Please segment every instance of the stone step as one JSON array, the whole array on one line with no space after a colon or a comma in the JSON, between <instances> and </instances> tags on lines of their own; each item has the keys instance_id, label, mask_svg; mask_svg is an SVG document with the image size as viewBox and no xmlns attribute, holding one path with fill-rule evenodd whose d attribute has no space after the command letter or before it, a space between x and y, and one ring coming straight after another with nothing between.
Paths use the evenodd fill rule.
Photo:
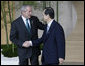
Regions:
<instances>
[{"instance_id":1,"label":"stone step","mask_svg":"<svg viewBox=\"0 0 85 66\"><path fill-rule=\"evenodd\" d=\"M64 61L71 61L71 62L73 61L76 62L74 61L79 62L83 62L84 60L84 41L66 41L66 60Z\"/></svg>"},{"instance_id":2,"label":"stone step","mask_svg":"<svg viewBox=\"0 0 85 66\"><path fill-rule=\"evenodd\" d=\"M84 65L84 62L65 62L61 64L59 65Z\"/></svg>"}]
</instances>

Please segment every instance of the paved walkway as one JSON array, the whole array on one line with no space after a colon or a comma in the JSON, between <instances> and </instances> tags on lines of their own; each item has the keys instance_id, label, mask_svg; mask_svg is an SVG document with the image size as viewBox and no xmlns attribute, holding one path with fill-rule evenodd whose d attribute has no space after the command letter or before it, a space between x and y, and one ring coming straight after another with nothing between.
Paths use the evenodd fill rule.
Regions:
<instances>
[{"instance_id":1,"label":"paved walkway","mask_svg":"<svg viewBox=\"0 0 85 66\"><path fill-rule=\"evenodd\" d=\"M1 65L18 65L18 61L19 63L18 58L19 57L10 58L4 57L1 53ZM62 64L59 65L84 65L84 63L82 62L65 62ZM41 65L41 54L39 57L39 65Z\"/></svg>"}]
</instances>

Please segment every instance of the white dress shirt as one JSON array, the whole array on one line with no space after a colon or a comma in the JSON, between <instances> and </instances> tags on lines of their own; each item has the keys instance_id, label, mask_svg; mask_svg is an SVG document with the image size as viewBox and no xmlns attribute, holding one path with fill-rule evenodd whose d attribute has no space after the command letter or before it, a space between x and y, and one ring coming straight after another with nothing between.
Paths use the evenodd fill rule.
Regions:
<instances>
[{"instance_id":1,"label":"white dress shirt","mask_svg":"<svg viewBox=\"0 0 85 66\"><path fill-rule=\"evenodd\" d=\"M26 19L23 15L21 16L25 25L26 25ZM31 29L30 21L28 18L28 23Z\"/></svg>"},{"instance_id":2,"label":"white dress shirt","mask_svg":"<svg viewBox=\"0 0 85 66\"><path fill-rule=\"evenodd\" d=\"M48 32L52 23L54 19L52 19L47 25L47 32Z\"/></svg>"}]
</instances>

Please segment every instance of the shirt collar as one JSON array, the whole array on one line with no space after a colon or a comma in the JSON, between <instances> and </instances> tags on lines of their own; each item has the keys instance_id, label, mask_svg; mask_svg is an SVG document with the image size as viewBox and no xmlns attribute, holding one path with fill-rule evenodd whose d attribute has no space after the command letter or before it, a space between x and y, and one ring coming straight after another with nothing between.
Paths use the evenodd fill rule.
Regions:
<instances>
[{"instance_id":1,"label":"shirt collar","mask_svg":"<svg viewBox=\"0 0 85 66\"><path fill-rule=\"evenodd\" d=\"M23 15L21 16L24 22L26 21L26 19Z\"/></svg>"},{"instance_id":2,"label":"shirt collar","mask_svg":"<svg viewBox=\"0 0 85 66\"><path fill-rule=\"evenodd\" d=\"M47 25L50 27L54 19L52 19Z\"/></svg>"}]
</instances>

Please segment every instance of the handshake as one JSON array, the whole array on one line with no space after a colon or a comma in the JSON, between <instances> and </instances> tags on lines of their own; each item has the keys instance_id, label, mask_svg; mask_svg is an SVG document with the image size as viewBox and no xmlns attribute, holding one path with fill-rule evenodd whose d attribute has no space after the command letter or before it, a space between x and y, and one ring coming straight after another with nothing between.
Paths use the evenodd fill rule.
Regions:
<instances>
[{"instance_id":1,"label":"handshake","mask_svg":"<svg viewBox=\"0 0 85 66\"><path fill-rule=\"evenodd\" d=\"M32 46L32 42L30 41L25 41L22 46L27 48L28 47Z\"/></svg>"}]
</instances>

